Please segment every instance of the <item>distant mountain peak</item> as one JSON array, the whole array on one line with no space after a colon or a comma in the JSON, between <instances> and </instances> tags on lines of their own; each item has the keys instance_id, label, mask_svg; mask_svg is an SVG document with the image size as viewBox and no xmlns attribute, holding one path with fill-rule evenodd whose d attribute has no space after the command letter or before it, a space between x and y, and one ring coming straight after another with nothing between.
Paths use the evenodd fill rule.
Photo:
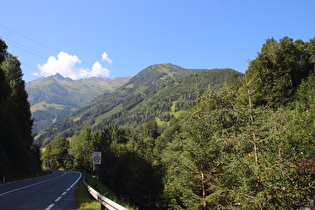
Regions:
<instances>
[{"instance_id":1,"label":"distant mountain peak","mask_svg":"<svg viewBox=\"0 0 315 210\"><path fill-rule=\"evenodd\" d=\"M72 79L68 77L64 77L59 73L58 72L52 77L55 79L61 81L72 81Z\"/></svg>"}]
</instances>

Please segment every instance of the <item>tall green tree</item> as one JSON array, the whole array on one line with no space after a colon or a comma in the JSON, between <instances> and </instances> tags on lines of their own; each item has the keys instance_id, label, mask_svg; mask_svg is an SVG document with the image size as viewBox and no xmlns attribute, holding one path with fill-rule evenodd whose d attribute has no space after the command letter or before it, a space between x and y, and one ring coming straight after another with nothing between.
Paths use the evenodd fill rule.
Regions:
<instances>
[{"instance_id":1,"label":"tall green tree","mask_svg":"<svg viewBox=\"0 0 315 210\"><path fill-rule=\"evenodd\" d=\"M168 203L170 208L204 209L220 208L228 204L228 192L224 187L223 170L224 160L223 155L225 150L228 150L229 146L227 142L222 141L221 135L225 135L235 129L235 124L238 120L238 112L234 110L236 93L233 91L219 91L211 89L205 93L203 100L192 109L184 115L180 122L180 133L169 143L164 152L162 160L167 168L167 174L165 178L165 196L169 199Z\"/></svg>"},{"instance_id":2,"label":"tall green tree","mask_svg":"<svg viewBox=\"0 0 315 210\"><path fill-rule=\"evenodd\" d=\"M274 107L278 107L282 105L286 105L287 103L291 102L297 88L303 79L305 79L314 68L314 61L313 63L314 51L312 49L313 45L313 41L308 42L304 42L301 40L294 40L288 37L284 37L277 42L275 39L268 39L262 47L261 51L256 59L251 62L246 73L249 80L256 80L254 89L257 92L252 102L256 105L267 105Z\"/></svg>"},{"instance_id":3,"label":"tall green tree","mask_svg":"<svg viewBox=\"0 0 315 210\"><path fill-rule=\"evenodd\" d=\"M69 153L73 155L75 157L76 163L76 167L85 169L89 171L92 171L92 155L94 151L93 143L92 138L92 131L90 127L88 126L84 126L80 132L76 135L70 139L70 146Z\"/></svg>"},{"instance_id":4,"label":"tall green tree","mask_svg":"<svg viewBox=\"0 0 315 210\"><path fill-rule=\"evenodd\" d=\"M302 127L298 126L296 130L291 130L294 126L296 116L294 111L284 109L280 109L276 111L268 109L255 110L255 125L249 123L242 127L242 132L235 136L235 143L234 152L229 155L231 161L224 169L230 173L225 174L227 178L235 183L232 188L228 186L235 203L240 203L243 209L285 209L283 208L296 209L309 204L308 197L312 197L312 191L314 184L311 174L304 174L302 169L309 159L310 150L305 148L311 145L310 140L295 139L299 134L304 133ZM292 136L292 131L297 134Z\"/></svg>"},{"instance_id":5,"label":"tall green tree","mask_svg":"<svg viewBox=\"0 0 315 210\"><path fill-rule=\"evenodd\" d=\"M3 101L4 96L5 98L7 93L8 95L8 88L5 82L5 75L3 70L0 66L0 90L1 88L0 96ZM0 41L0 65L3 62L7 54L7 46L3 40L1 38Z\"/></svg>"},{"instance_id":6,"label":"tall green tree","mask_svg":"<svg viewBox=\"0 0 315 210\"><path fill-rule=\"evenodd\" d=\"M9 88L6 82L5 81L5 75L3 70L0 65L0 108L1 106L0 113L0 155L1 159L0 159L2 164L0 164L0 172L1 172L0 176L4 176L9 170L8 168L6 152L5 147L7 135L7 131L6 126L7 128L7 122L8 118L6 110L7 106L7 99L9 92ZM0 41L0 64L3 62L7 53L7 47L5 43L1 38Z\"/></svg>"},{"instance_id":7,"label":"tall green tree","mask_svg":"<svg viewBox=\"0 0 315 210\"><path fill-rule=\"evenodd\" d=\"M227 180L234 180L233 188L228 187L234 199L234 203L239 203L244 209L271 209L288 208L295 209L300 207L309 203L308 198L312 196L312 189L314 189L314 181L310 172L312 165L310 161L312 161L314 132L312 132L312 126L305 126L313 124L308 120L312 119L310 112L301 113L294 110L292 111L285 108L271 109L267 107L254 107L252 99L256 97L256 92L255 78L248 79L246 74L244 80L246 84L248 105L244 112L247 119L245 124L239 126L241 132L234 136L234 152L229 155L230 163L226 166L225 170L230 172L230 174L226 174ZM302 82L303 91L299 90L297 95L303 95L302 104L306 101L305 96L310 84ZM302 172L303 170L309 171L308 173ZM310 130L305 127L311 127Z\"/></svg>"},{"instance_id":8,"label":"tall green tree","mask_svg":"<svg viewBox=\"0 0 315 210\"><path fill-rule=\"evenodd\" d=\"M32 126L33 122L31 118L30 106L27 100L27 94L25 90L22 71L20 67L20 63L16 57L6 52L6 46L4 42L0 40L0 87L0 103L1 107L0 114L0 141L1 145L0 148L2 156L1 160L3 164L0 165L5 166L2 171L2 175L11 176L19 176L37 172L40 166L38 157L36 153L37 149L32 148L33 139L32 135Z\"/></svg>"},{"instance_id":9,"label":"tall green tree","mask_svg":"<svg viewBox=\"0 0 315 210\"><path fill-rule=\"evenodd\" d=\"M28 97L25 88L25 83L22 78L23 74L21 68L20 69L21 64L17 58L11 54L8 54L5 59L3 63L1 64L5 74L6 82L9 86L11 91L10 90L10 95L8 99L11 104L10 110L12 109L11 115L15 119L17 119L17 122L20 129L21 134L24 139L23 144L24 142L25 147L29 147L33 144L33 139L31 135L33 123L31 116L30 105L27 99Z\"/></svg>"}]
</instances>

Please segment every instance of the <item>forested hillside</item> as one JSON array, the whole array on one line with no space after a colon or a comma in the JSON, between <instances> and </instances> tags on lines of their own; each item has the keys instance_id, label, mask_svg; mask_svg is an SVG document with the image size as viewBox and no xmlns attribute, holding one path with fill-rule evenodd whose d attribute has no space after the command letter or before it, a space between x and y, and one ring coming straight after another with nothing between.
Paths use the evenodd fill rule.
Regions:
<instances>
[{"instance_id":1,"label":"forested hillside","mask_svg":"<svg viewBox=\"0 0 315 210\"><path fill-rule=\"evenodd\" d=\"M0 177L12 178L34 174L40 172L39 151L32 147L33 142L32 131L32 126L33 122L31 118L30 106L27 100L27 95L22 78L22 71L20 67L20 63L16 57L6 51L7 47L5 43L0 38Z\"/></svg>"},{"instance_id":2,"label":"forested hillside","mask_svg":"<svg viewBox=\"0 0 315 210\"><path fill-rule=\"evenodd\" d=\"M180 110L186 110L194 105L197 101L198 95L203 93L209 85L223 85L227 76L231 69L198 70L186 69L170 64L160 64L151 66L145 69L131 79L124 85L111 93L101 95L89 104L68 117L62 121L57 123L41 132L36 138L36 143L40 145L49 143L53 139L57 137L68 137L73 135L75 131L81 129L84 125L88 125L95 129L100 129L112 122L127 128L141 129L142 124L154 118L158 118L160 123L167 122Z\"/></svg>"},{"instance_id":3,"label":"forested hillside","mask_svg":"<svg viewBox=\"0 0 315 210\"><path fill-rule=\"evenodd\" d=\"M113 79L105 78L89 78L78 80L73 80L69 78L65 78L61 75L57 73L56 75L47 77L42 77L26 84L26 90L28 94L28 99L31 105L32 116L34 119L33 133L37 133L52 124L62 119L90 102L95 98L103 93L110 92L121 86L123 84L129 81L130 77L118 78Z\"/></svg>"},{"instance_id":4,"label":"forested hillside","mask_svg":"<svg viewBox=\"0 0 315 210\"><path fill-rule=\"evenodd\" d=\"M92 172L91 156L93 151L102 151L102 164L99 168L99 178L117 194L142 209L297 209L307 206L313 206L315 187L315 69L315 37L308 42L285 37L280 40L267 39L255 60L251 61L247 71L242 75L230 70L224 86L207 86L206 91L201 94L197 80L190 85L195 86L195 104L185 111L176 112L175 104L184 99L176 98L171 109L172 119L164 125L156 116L143 123L140 130L135 127L127 129L116 124L111 124L100 127L85 126L78 132L68 137L57 138L47 145L42 156L43 164L47 166L47 156L54 153L73 154L76 159L76 167L86 169ZM123 93L138 87L141 92L136 93L140 96L145 94L150 87L157 92L148 98L147 102L143 99L139 104L148 105L150 100L162 101L165 88L156 89L155 83L159 83L170 91L175 89L171 85L195 78L194 73L175 79L169 83L162 83L159 76L156 82L151 81L152 87L138 85L132 80L119 90ZM68 168L67 163L55 161L50 162L50 166ZM142 113L135 105L129 109L134 115ZM96 104L103 100L99 98L92 103ZM90 118L95 123L98 118ZM181 96L187 97L188 93Z\"/></svg>"}]
</instances>

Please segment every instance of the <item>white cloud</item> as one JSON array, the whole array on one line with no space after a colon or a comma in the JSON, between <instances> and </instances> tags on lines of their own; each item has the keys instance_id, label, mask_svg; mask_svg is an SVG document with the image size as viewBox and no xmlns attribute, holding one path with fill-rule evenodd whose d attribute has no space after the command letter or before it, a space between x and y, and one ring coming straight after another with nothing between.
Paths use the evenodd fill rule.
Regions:
<instances>
[{"instance_id":1,"label":"white cloud","mask_svg":"<svg viewBox=\"0 0 315 210\"><path fill-rule=\"evenodd\" d=\"M108 77L110 73L111 72L107 69L102 67L100 63L98 61L94 63L92 67L92 70L81 69L80 72L80 74L81 78L88 77L94 77L101 76Z\"/></svg>"},{"instance_id":2,"label":"white cloud","mask_svg":"<svg viewBox=\"0 0 315 210\"><path fill-rule=\"evenodd\" d=\"M102 67L100 63L99 62L95 62L92 67L92 69L85 69L77 67L76 66L76 65L81 63L81 61L77 56L73 55L69 55L68 53L64 52L60 52L57 57L57 60L54 56L50 56L47 61L44 65L39 65L37 66L40 71L40 75L45 76L56 75L54 74L59 73L65 77L68 77L75 80L78 79L89 77L96 77L101 76L108 77L110 73L111 72L107 69Z\"/></svg>"},{"instance_id":3,"label":"white cloud","mask_svg":"<svg viewBox=\"0 0 315 210\"><path fill-rule=\"evenodd\" d=\"M105 51L102 55L102 60L104 60L108 62L110 64L112 64L112 59L109 58L107 53Z\"/></svg>"}]
</instances>

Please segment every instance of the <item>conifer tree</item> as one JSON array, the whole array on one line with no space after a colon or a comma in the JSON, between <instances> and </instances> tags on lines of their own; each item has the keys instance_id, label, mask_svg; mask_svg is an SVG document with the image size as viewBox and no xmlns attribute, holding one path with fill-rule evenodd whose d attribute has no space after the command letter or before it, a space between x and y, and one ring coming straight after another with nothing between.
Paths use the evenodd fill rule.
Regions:
<instances>
[{"instance_id":1,"label":"conifer tree","mask_svg":"<svg viewBox=\"0 0 315 210\"><path fill-rule=\"evenodd\" d=\"M256 59L251 62L246 72L247 78L257 77L257 83L253 87L257 93L253 99L253 103L256 105L268 105L272 107L278 107L282 105L286 105L287 103L291 102L297 88L303 79L305 79L314 68L314 61L312 60L314 56L314 41L310 40L310 42L304 42L301 40L294 40L288 37L284 37L277 42L275 39L268 39L262 47L261 51Z\"/></svg>"},{"instance_id":2,"label":"conifer tree","mask_svg":"<svg viewBox=\"0 0 315 210\"><path fill-rule=\"evenodd\" d=\"M220 208L229 204L228 191L224 186L223 167L224 158L222 156L229 146L223 141L221 136L233 131L234 132L234 126L237 120L237 111L233 110L235 102L235 92L210 90L206 92L202 102L198 103L194 108L184 115L180 122L181 126L179 135L167 146L163 159L167 169L165 193L169 197L170 207L180 206L181 208L198 209L207 209Z\"/></svg>"},{"instance_id":3,"label":"conifer tree","mask_svg":"<svg viewBox=\"0 0 315 210\"><path fill-rule=\"evenodd\" d=\"M20 67L20 63L16 57L6 52L6 46L4 42L0 40L1 49L0 54L0 101L1 108L0 113L0 133L2 160L4 160L6 169L2 171L8 176L19 176L37 172L39 169L39 161L36 154L36 149L32 148L33 138L31 134L32 132L32 124L33 122L31 118L30 106L27 100L27 94L25 90L22 71Z\"/></svg>"},{"instance_id":4,"label":"conifer tree","mask_svg":"<svg viewBox=\"0 0 315 210\"><path fill-rule=\"evenodd\" d=\"M18 127L20 128L21 135L24 140L23 142L26 148L30 148L33 142L32 136L31 136L33 121L31 118L30 105L27 99L28 96L25 90L25 83L22 78L23 74L20 66L21 64L16 57L9 53L2 64L2 69L4 70L6 81L10 88L10 95L8 99L10 104L11 114L12 117L17 120Z\"/></svg>"}]
</instances>

